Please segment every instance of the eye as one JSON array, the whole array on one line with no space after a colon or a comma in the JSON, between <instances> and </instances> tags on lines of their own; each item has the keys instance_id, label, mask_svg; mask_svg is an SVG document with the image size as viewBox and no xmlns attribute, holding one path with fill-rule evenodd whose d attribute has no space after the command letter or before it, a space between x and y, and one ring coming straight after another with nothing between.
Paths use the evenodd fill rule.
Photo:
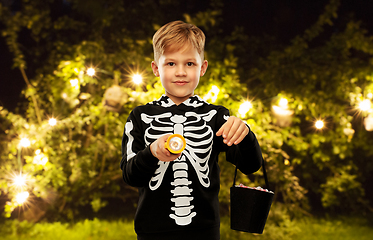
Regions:
<instances>
[{"instance_id":1,"label":"eye","mask_svg":"<svg viewBox=\"0 0 373 240\"><path fill-rule=\"evenodd\" d=\"M169 66L174 66L176 64L172 62L170 62L166 64Z\"/></svg>"},{"instance_id":2,"label":"eye","mask_svg":"<svg viewBox=\"0 0 373 240\"><path fill-rule=\"evenodd\" d=\"M193 66L195 64L193 62L189 62L188 61L187 66Z\"/></svg>"}]
</instances>

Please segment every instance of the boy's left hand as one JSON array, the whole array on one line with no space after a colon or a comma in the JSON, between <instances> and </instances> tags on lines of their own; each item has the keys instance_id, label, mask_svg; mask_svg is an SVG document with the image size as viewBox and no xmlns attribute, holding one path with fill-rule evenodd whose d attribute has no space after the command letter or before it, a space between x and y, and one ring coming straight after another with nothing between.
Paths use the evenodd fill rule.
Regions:
<instances>
[{"instance_id":1,"label":"boy's left hand","mask_svg":"<svg viewBox=\"0 0 373 240\"><path fill-rule=\"evenodd\" d=\"M223 142L229 146L233 144L237 145L238 144L242 141L249 132L249 129L243 121L239 118L234 116L230 116L226 122L222 126L218 131L215 136L221 136L224 138Z\"/></svg>"}]
</instances>

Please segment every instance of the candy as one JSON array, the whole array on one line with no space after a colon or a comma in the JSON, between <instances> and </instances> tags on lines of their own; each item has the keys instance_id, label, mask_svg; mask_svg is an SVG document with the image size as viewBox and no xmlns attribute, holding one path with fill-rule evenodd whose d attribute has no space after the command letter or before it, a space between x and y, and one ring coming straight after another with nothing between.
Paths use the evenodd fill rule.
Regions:
<instances>
[{"instance_id":1,"label":"candy","mask_svg":"<svg viewBox=\"0 0 373 240\"><path fill-rule=\"evenodd\" d=\"M263 188L259 186L257 187L253 187L245 186L244 184L240 183L239 185L235 185L235 187L247 188L257 190L267 192L272 193L274 192L267 189L263 189Z\"/></svg>"}]
</instances>

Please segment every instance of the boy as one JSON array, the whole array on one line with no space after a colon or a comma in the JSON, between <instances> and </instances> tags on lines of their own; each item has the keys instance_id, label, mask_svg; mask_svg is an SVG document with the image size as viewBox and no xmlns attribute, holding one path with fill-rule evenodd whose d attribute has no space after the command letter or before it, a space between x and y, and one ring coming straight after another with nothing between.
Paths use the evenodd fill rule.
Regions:
<instances>
[{"instance_id":1,"label":"boy","mask_svg":"<svg viewBox=\"0 0 373 240\"><path fill-rule=\"evenodd\" d=\"M256 138L247 125L237 117L231 116L226 108L210 104L193 94L199 82L199 78L204 75L207 69L208 63L204 58L204 49L205 37L202 31L195 26L178 20L165 25L158 30L153 37L154 60L151 64L154 74L159 77L165 90L165 94L159 99L143 106L135 107L128 117L122 143L122 158L120 166L123 172L123 178L126 183L139 189L139 200L135 220L135 229L138 239L165 240L199 239L208 240L220 239L220 225L218 196L220 185L219 175L218 156L220 152L225 151L228 161L236 165L243 173L248 174L256 171L260 168L262 159L261 151ZM170 134L179 134L185 137L186 147L184 151L178 154L171 154L165 147L165 143Z\"/></svg>"}]
</instances>

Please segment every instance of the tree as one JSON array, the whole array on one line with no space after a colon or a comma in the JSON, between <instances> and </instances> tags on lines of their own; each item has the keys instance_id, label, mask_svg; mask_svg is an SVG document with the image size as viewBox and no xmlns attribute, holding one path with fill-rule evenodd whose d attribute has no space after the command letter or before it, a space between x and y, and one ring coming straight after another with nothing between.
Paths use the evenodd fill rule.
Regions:
<instances>
[{"instance_id":1,"label":"tree","mask_svg":"<svg viewBox=\"0 0 373 240\"><path fill-rule=\"evenodd\" d=\"M27 86L24 93L28 101L23 111L16 114L1 108L2 129L1 170L3 176L10 176L1 180L1 191L9 200L4 209L8 217L15 208L22 205L28 196L29 204L33 202L39 207L44 203L49 203L38 212L39 217L32 213L28 217L36 220L49 212L52 219L60 216L72 219L79 214L79 207L89 204L95 212L107 204L106 200L111 197L126 199L136 194L135 189L123 184L119 167L121 138L125 121L130 111L136 106L160 97L163 91L158 79L154 77L149 66L152 59L151 37L155 30L165 22L172 20L176 16L163 16L151 13L156 8L166 8L175 3L166 1L155 7L153 1L144 1L140 3L98 1L83 1L65 2L61 3L40 1L23 1L20 10L14 11L0 4L1 16L5 29L2 33L10 50L14 55L14 67L21 71ZM213 103L226 105L235 114L244 99L245 87L240 84L236 69L236 59L233 55L234 46L217 41L219 36L211 36L210 44L214 44L213 50L207 52L210 62L209 72L201 82L197 93ZM198 13L193 17L184 14L185 19L202 27L208 33L218 29L219 5L213 5L211 9ZM145 83L134 84L131 78L134 73L141 73ZM146 15L141 22L136 18L141 13ZM21 36L29 36L25 42ZM63 12L54 12L60 8ZM137 24L134 29L134 18ZM124 14L128 18L121 18ZM22 182L15 182L16 178Z\"/></svg>"},{"instance_id":2,"label":"tree","mask_svg":"<svg viewBox=\"0 0 373 240\"><path fill-rule=\"evenodd\" d=\"M177 5L174 1L84 1L62 2L22 1L20 9L16 10L0 4L1 21L5 27L2 34L14 56L14 67L20 70L27 85L24 94L28 101L17 114L0 108L1 134L1 175L7 177L0 180L0 192L9 200L4 209L8 216L17 208L29 193L29 202L46 203L39 217L32 216L35 221L45 214L52 220L60 217L72 219L79 214L80 207L90 205L95 212L105 206L110 197L126 200L136 195L136 190L122 183L119 162L121 157L120 148L124 124L129 113L134 107L159 97L164 92L160 83L152 74L150 64L152 57L151 35L164 23L177 19L184 19L202 28L207 36L206 56L209 61L209 68L195 92L210 102L226 106L232 114L240 117L248 123L258 138L268 167L268 174L276 196L276 205L288 214L299 214L308 210L306 191L312 201L314 196L327 207L343 207L345 203L351 204L365 202L364 189L372 165L365 165L365 156L371 156L369 132L365 131L359 121L368 116L366 112L356 115L355 106L373 91L369 69L371 39L354 20L347 24L344 32L335 33L321 43L319 37L327 25L335 22L339 1L331 0L315 25L293 40L291 46L266 48L271 39L250 38L241 27L228 34L221 29L223 1L215 1L200 8L194 3ZM221 155L221 201L224 207L228 205L228 189L232 184L234 168L225 162ZM260 171L249 178L240 174L238 180L246 185L255 186L264 184ZM268 49L264 52L254 51L250 57L261 60L244 69L248 49ZM26 185L17 186L9 178L21 175L26 178ZM313 125L316 118L323 118L326 129L315 130ZM131 79L136 72L142 75L143 83L135 84ZM275 112L275 108L282 110L282 115ZM279 221L285 216L278 214ZM340 201L342 197L350 202ZM167 11L171 7L176 11Z\"/></svg>"},{"instance_id":3,"label":"tree","mask_svg":"<svg viewBox=\"0 0 373 240\"><path fill-rule=\"evenodd\" d=\"M331 210L360 210L361 206L371 209L365 194L368 189L368 173L373 169L367 161L372 155L370 148L372 142L370 125L371 121L372 77L371 66L373 38L362 28L360 23L352 19L346 22L336 17L340 1L332 0L325 8L324 13L318 17L318 21L301 35L296 37L288 47L271 52L254 68L249 71L252 79L257 81L248 83L259 93L258 98L263 99L269 99L278 96L266 105L266 111L270 111L271 105L283 97L288 100L289 108L293 112L292 127L278 129L277 133L283 135L283 141L279 146L290 155L289 162L290 166L295 168L295 175L299 177L301 185L309 191L309 198L318 199L314 203L320 202L324 208ZM319 119L323 120L325 127L319 130L312 126L314 122ZM337 27L344 30L338 32L326 31L328 29ZM272 116L272 122L276 121Z\"/></svg>"}]
</instances>

